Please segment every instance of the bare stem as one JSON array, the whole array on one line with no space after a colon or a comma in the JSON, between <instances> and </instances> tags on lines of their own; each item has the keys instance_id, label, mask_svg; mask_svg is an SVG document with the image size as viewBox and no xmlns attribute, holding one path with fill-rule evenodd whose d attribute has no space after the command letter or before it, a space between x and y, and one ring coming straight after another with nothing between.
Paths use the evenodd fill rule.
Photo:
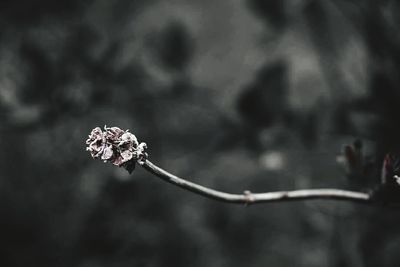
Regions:
<instances>
[{"instance_id":1,"label":"bare stem","mask_svg":"<svg viewBox=\"0 0 400 267\"><path fill-rule=\"evenodd\" d=\"M283 191L260 193L251 193L250 191L246 191L242 194L233 194L219 191L199 185L176 176L157 166L148 160L146 160L142 166L148 171L165 181L187 190L206 197L220 201L229 203L244 204L263 203L268 202L289 201L313 199L328 199L343 200L364 203L371 203L371 199L370 195L366 193L349 191L337 189L312 189L288 191Z\"/></svg>"}]
</instances>

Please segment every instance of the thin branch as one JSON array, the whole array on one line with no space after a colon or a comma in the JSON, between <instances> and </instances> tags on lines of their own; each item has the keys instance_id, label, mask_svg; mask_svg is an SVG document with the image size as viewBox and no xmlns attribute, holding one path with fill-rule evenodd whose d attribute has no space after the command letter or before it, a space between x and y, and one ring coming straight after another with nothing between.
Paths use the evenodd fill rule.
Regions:
<instances>
[{"instance_id":1,"label":"thin branch","mask_svg":"<svg viewBox=\"0 0 400 267\"><path fill-rule=\"evenodd\" d=\"M344 200L365 203L372 203L370 194L334 189L315 189L258 193L254 194L247 190L242 194L233 194L219 191L202 186L178 177L166 171L147 160L148 155L146 152L147 144L138 142L137 137L127 130L125 131L117 127L108 127L104 126L104 131L99 127L94 128L86 140L87 150L91 152L91 156L124 168L130 173L133 171L136 162L142 166L151 173L168 182L187 190L222 202L247 204L267 202L286 201L313 199L331 199Z\"/></svg>"},{"instance_id":2,"label":"thin branch","mask_svg":"<svg viewBox=\"0 0 400 267\"><path fill-rule=\"evenodd\" d=\"M182 188L200 195L223 202L241 204L247 204L260 203L284 201L307 200L310 199L330 199L350 201L361 203L371 203L371 199L370 195L366 193L349 191L337 189L312 189L288 191L283 191L260 193L251 193L250 191L246 191L242 194L233 194L219 191L199 185L176 176L157 166L148 160L146 160L142 165L143 168L165 181Z\"/></svg>"}]
</instances>

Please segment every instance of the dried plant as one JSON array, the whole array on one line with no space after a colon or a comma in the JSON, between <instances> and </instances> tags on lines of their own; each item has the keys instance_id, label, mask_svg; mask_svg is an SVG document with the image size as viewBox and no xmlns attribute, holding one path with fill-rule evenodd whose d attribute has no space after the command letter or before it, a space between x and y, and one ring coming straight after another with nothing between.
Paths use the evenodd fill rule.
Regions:
<instances>
[{"instance_id":1,"label":"dried plant","mask_svg":"<svg viewBox=\"0 0 400 267\"><path fill-rule=\"evenodd\" d=\"M381 193L386 191L388 183L382 182L377 190L371 190L371 193L357 192L338 189L312 189L258 193L253 193L247 190L240 194L233 194L219 191L196 184L174 175L163 169L157 166L148 160L148 155L145 151L147 147L145 143L139 143L135 135L127 130L125 131L117 127L105 127L103 132L100 127L93 128L86 142L87 148L93 158L101 159L105 162L110 162L114 165L125 168L130 173L134 170L136 162L149 172L162 179L168 182L184 189L222 202L247 204L271 202L313 199L331 199L352 201L362 203L366 203L393 204L400 203L396 198L391 198L389 203L385 200L381 199L386 197ZM354 162L352 161L353 157L348 157L349 153L345 154L348 166L352 167ZM385 174L388 173L388 164L386 159L384 164ZM400 186L396 186L396 193L400 190ZM397 178L397 173L395 173L393 180Z\"/></svg>"},{"instance_id":2,"label":"dried plant","mask_svg":"<svg viewBox=\"0 0 400 267\"><path fill-rule=\"evenodd\" d=\"M146 148L147 148L146 143L139 143L135 135L131 133L127 130L125 131L117 127L105 127L103 132L100 127L94 128L91 132L88 139L86 141L87 146L86 150L90 152L92 157L100 159L106 162L110 162L116 166L123 167L130 173L134 170L136 161L137 162L142 165L145 163L147 157Z\"/></svg>"}]
</instances>

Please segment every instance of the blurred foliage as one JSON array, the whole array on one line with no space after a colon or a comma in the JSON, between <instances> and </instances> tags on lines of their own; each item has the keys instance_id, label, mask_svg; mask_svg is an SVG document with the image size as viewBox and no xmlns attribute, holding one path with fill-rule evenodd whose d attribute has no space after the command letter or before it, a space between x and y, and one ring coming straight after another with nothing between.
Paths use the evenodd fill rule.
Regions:
<instances>
[{"instance_id":1,"label":"blurred foliage","mask_svg":"<svg viewBox=\"0 0 400 267\"><path fill-rule=\"evenodd\" d=\"M344 171L336 161L342 146L360 138L370 161L371 173L365 183L357 181L357 190L374 187L379 181L378 174L384 153L399 150L400 51L399 16L400 4L395 0L331 1L326 0L170 1L91 0L87 1L3 0L0 5L0 142L3 152L0 157L0 266L7 266L292 266L398 266L399 235L397 210L333 202L278 203L245 208L213 202L161 183L139 168L130 176L122 170L92 160L84 149L86 137L92 128L104 125L128 128L148 144L151 160L171 171L205 185L232 192L241 192L246 189L257 192L298 188L323 187L351 188Z\"/></svg>"}]
</instances>

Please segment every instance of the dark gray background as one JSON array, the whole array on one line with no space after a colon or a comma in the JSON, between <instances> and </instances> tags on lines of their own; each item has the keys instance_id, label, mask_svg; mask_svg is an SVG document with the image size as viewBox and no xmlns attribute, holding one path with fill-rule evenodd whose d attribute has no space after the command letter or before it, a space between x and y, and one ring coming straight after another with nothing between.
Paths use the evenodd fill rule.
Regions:
<instances>
[{"instance_id":1,"label":"dark gray background","mask_svg":"<svg viewBox=\"0 0 400 267\"><path fill-rule=\"evenodd\" d=\"M398 1L256 0L241 1L209 0L183 1L95 0L1 0L0 5L0 249L0 266L175 266L305 266L398 266L400 243L399 210L333 201L315 201L266 204L247 207L218 203L165 184L139 168L130 176L122 169L91 159L84 143L91 128L106 125L130 129L140 140L148 143L151 160L170 171L204 185L230 192L259 192L300 188L333 187L367 191L377 184L383 155L399 146L400 5ZM341 147L357 139L362 139L372 166L368 178L349 184L340 161Z\"/></svg>"}]
</instances>

